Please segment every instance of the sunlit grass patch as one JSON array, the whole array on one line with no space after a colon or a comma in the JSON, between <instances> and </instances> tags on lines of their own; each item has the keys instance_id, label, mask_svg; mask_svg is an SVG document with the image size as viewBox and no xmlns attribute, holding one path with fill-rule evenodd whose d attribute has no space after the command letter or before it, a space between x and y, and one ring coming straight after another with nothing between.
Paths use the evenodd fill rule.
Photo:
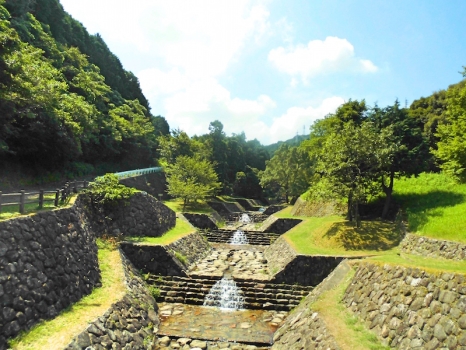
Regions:
<instances>
[{"instance_id":1,"label":"sunlit grass patch","mask_svg":"<svg viewBox=\"0 0 466 350\"><path fill-rule=\"evenodd\" d=\"M366 326L343 305L341 301L347 287L351 281L355 273L352 269L340 284L334 288L322 294L316 302L310 306L312 310L318 312L324 321L330 334L333 334L339 346L344 350L352 350L356 349L367 350L389 349L391 347L383 346L374 334L368 330Z\"/></svg>"},{"instance_id":2,"label":"sunlit grass patch","mask_svg":"<svg viewBox=\"0 0 466 350\"><path fill-rule=\"evenodd\" d=\"M300 217L303 221L285 234L284 237L299 254L327 255L352 256L380 254L386 254L397 246L401 238L396 226L394 223L379 221L363 221L360 228L356 228L353 223L349 222L338 216L330 216L326 217Z\"/></svg>"},{"instance_id":3,"label":"sunlit grass patch","mask_svg":"<svg viewBox=\"0 0 466 350\"><path fill-rule=\"evenodd\" d=\"M444 174L428 174L424 173L417 177L407 178L403 178L395 181L394 192L394 199L401 205L408 223L409 230L423 235L439 239L444 239L466 243L466 184L458 184L451 178Z\"/></svg>"},{"instance_id":4,"label":"sunlit grass patch","mask_svg":"<svg viewBox=\"0 0 466 350\"><path fill-rule=\"evenodd\" d=\"M183 206L183 200L181 199L170 199L172 200L163 201L163 204L170 208L171 209L176 212L183 212L196 213L209 214L213 212L213 209L204 201L191 202L187 204L185 208Z\"/></svg>"},{"instance_id":5,"label":"sunlit grass patch","mask_svg":"<svg viewBox=\"0 0 466 350\"><path fill-rule=\"evenodd\" d=\"M125 239L132 242L144 243L160 245L165 245L173 242L187 235L196 231L191 225L184 220L177 218L175 227L166 232L166 233L159 237L126 237Z\"/></svg>"},{"instance_id":6,"label":"sunlit grass patch","mask_svg":"<svg viewBox=\"0 0 466 350\"><path fill-rule=\"evenodd\" d=\"M66 203L59 203L58 207L54 207L54 202L55 194L48 194L43 196L47 201L44 202L42 210L40 209L38 203L31 203L25 204L25 213L20 215L19 208L19 204L10 205L6 205L2 206L0 214L0 221L5 220L11 219L16 217L30 215L43 211L49 211L55 209L63 208L72 205L76 199L76 195L72 196ZM38 194L35 199L31 196L30 200L38 200Z\"/></svg>"},{"instance_id":7,"label":"sunlit grass patch","mask_svg":"<svg viewBox=\"0 0 466 350\"><path fill-rule=\"evenodd\" d=\"M367 261L373 263L381 265L384 264L389 264L397 266L412 267L427 271L428 272L439 273L444 271L448 271L454 273L466 274L466 261L456 261L440 258L436 259L427 257L402 253L396 254L389 254L381 256L376 256L368 258Z\"/></svg>"},{"instance_id":8,"label":"sunlit grass patch","mask_svg":"<svg viewBox=\"0 0 466 350\"><path fill-rule=\"evenodd\" d=\"M10 346L14 349L32 349L37 350L44 349L63 349L71 340L85 329L87 325L98 317L104 314L109 307L124 296L126 289L124 282L124 276L119 250L99 249L98 254L102 280L102 287L96 288L89 295L84 297L79 301L62 312L57 317L52 320L41 322L28 331L11 341Z\"/></svg>"}]
</instances>

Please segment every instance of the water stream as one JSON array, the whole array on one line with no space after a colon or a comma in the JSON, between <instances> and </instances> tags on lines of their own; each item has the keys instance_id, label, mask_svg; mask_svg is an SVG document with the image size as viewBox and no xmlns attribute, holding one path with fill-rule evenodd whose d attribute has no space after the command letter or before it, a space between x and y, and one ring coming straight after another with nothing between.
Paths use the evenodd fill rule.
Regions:
<instances>
[{"instance_id":1,"label":"water stream","mask_svg":"<svg viewBox=\"0 0 466 350\"><path fill-rule=\"evenodd\" d=\"M206 306L211 306L218 307L224 310L238 310L243 308L244 303L244 299L242 291L238 288L234 280L228 277L224 277L218 281L214 284L209 292L206 296L203 305Z\"/></svg>"},{"instance_id":2,"label":"water stream","mask_svg":"<svg viewBox=\"0 0 466 350\"><path fill-rule=\"evenodd\" d=\"M252 222L252 220L248 214L244 213L240 216L242 217L239 217L239 221L244 224L248 224Z\"/></svg>"},{"instance_id":3,"label":"water stream","mask_svg":"<svg viewBox=\"0 0 466 350\"><path fill-rule=\"evenodd\" d=\"M233 236L230 241L230 244L236 245L249 244L248 238L244 232L240 230L237 230L233 235Z\"/></svg>"}]
</instances>

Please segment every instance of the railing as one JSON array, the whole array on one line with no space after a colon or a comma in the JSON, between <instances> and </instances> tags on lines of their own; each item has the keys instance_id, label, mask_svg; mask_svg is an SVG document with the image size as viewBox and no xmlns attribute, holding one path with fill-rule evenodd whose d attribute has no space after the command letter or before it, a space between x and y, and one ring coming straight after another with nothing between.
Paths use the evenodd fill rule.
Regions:
<instances>
[{"instance_id":1,"label":"railing","mask_svg":"<svg viewBox=\"0 0 466 350\"><path fill-rule=\"evenodd\" d=\"M2 211L2 207L5 206L19 205L19 212L24 215L25 212L25 205L36 203L38 204L38 209L42 209L45 202L54 202L54 206L59 206L60 201L64 203L71 193L77 193L81 189L87 188L89 182L85 181L75 181L73 182L67 182L63 188L51 191L40 190L39 192L27 192L23 190L17 193L2 194L0 190L0 214ZM53 198L47 198L46 194L54 194Z\"/></svg>"},{"instance_id":2,"label":"railing","mask_svg":"<svg viewBox=\"0 0 466 350\"><path fill-rule=\"evenodd\" d=\"M25 205L36 203L38 204L38 209L42 209L45 202L54 202L54 206L58 206L60 202L64 203L71 193L76 193L81 189L88 187L88 181L74 181L72 182L67 182L63 188L51 191L40 190L39 192L27 192L23 190L17 193L2 194L0 190L0 214L2 211L2 207L9 206L18 205L20 214L25 214ZM143 175L162 171L162 167L153 167L151 168L139 169L121 172L115 174L120 179ZM46 198L51 196L45 196L53 194L53 198Z\"/></svg>"},{"instance_id":3,"label":"railing","mask_svg":"<svg viewBox=\"0 0 466 350\"><path fill-rule=\"evenodd\" d=\"M120 178L118 179L123 179L125 178L137 176L144 175L157 172L161 172L162 171L162 167L154 167L150 168L140 169L128 171L116 173L114 174Z\"/></svg>"}]
</instances>

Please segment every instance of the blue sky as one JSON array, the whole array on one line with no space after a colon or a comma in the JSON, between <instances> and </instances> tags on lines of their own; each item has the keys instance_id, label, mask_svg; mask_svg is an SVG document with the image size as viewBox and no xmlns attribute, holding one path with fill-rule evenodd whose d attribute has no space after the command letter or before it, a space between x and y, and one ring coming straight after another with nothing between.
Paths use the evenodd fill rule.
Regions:
<instances>
[{"instance_id":1,"label":"blue sky","mask_svg":"<svg viewBox=\"0 0 466 350\"><path fill-rule=\"evenodd\" d=\"M207 133L210 121L221 120L227 134L245 132L248 139L256 138L265 144L288 139L297 134L308 133L310 124L332 112L342 103L350 99L365 99L370 106L376 103L382 107L392 103L398 98L403 105L461 80L459 72L466 63L466 48L464 37L466 30L466 0L437 1L431 0L323 0L319 1L233 0L160 1L146 0L60 0L66 11L83 24L91 34L100 33L109 47L120 59L124 67L137 75L154 115L164 115L172 128L180 128L190 135Z\"/></svg>"}]
</instances>

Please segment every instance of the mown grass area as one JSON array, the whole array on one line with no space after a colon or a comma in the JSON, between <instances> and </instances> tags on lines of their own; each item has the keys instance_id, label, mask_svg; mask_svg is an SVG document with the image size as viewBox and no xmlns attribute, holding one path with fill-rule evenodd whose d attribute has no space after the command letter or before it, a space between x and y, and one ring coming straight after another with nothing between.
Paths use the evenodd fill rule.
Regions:
<instances>
[{"instance_id":1,"label":"mown grass area","mask_svg":"<svg viewBox=\"0 0 466 350\"><path fill-rule=\"evenodd\" d=\"M323 319L330 333L336 336L336 340L341 349L346 350L380 350L389 349L391 347L383 346L374 334L368 330L366 326L343 305L341 301L346 289L353 277L355 272L352 269L345 278L344 281L334 288L322 294L316 302L311 307L312 310L318 312Z\"/></svg>"},{"instance_id":2,"label":"mown grass area","mask_svg":"<svg viewBox=\"0 0 466 350\"><path fill-rule=\"evenodd\" d=\"M204 201L192 202L187 204L185 208L183 206L183 200L179 199L173 199L169 200L163 201L164 206L165 205L174 211L179 213L184 212L186 212L191 213L189 212L198 213L209 214L213 212L213 209Z\"/></svg>"},{"instance_id":3,"label":"mown grass area","mask_svg":"<svg viewBox=\"0 0 466 350\"><path fill-rule=\"evenodd\" d=\"M456 241L466 243L466 184L458 184L451 178L444 174L428 174L424 173L417 177L405 178L395 180L394 187L394 200L398 202L401 206L408 224L409 231L434 238Z\"/></svg>"},{"instance_id":4,"label":"mown grass area","mask_svg":"<svg viewBox=\"0 0 466 350\"><path fill-rule=\"evenodd\" d=\"M397 227L394 223L382 221L363 221L361 227L357 228L351 223L347 221L341 216L309 217L294 217L290 215L291 207L288 207L274 215L281 218L295 218L304 220L285 234L284 237L299 254L321 255L355 256L381 254L392 254L402 238Z\"/></svg>"},{"instance_id":5,"label":"mown grass area","mask_svg":"<svg viewBox=\"0 0 466 350\"><path fill-rule=\"evenodd\" d=\"M379 264L388 264L400 266L419 268L428 272L438 273L444 271L455 273L466 274L466 261L456 261L439 258L437 259L421 256L402 253L397 253L395 254L389 254L381 256L375 256L367 259L368 262Z\"/></svg>"},{"instance_id":6,"label":"mown grass area","mask_svg":"<svg viewBox=\"0 0 466 350\"><path fill-rule=\"evenodd\" d=\"M124 296L126 289L124 282L124 274L121 263L119 251L115 249L109 249L109 245L102 241L98 241L99 249L98 254L99 264L101 271L101 275L102 287L96 288L87 296L65 310L58 316L52 320L39 323L30 330L22 334L10 342L10 347L15 350L30 349L38 350L61 349L65 347L71 340L86 328L88 324L103 314L111 305Z\"/></svg>"},{"instance_id":7,"label":"mown grass area","mask_svg":"<svg viewBox=\"0 0 466 350\"><path fill-rule=\"evenodd\" d=\"M54 206L54 202L55 194L50 194L43 197L47 200L44 204L42 209L39 209L39 203L31 203L25 204L25 213L20 215L19 210L19 204L2 206L0 214L0 221L5 220L11 219L16 217L34 214L41 211L49 211L55 209L66 207L73 204L77 196L72 196L70 200L66 203L62 203L57 207ZM38 200L38 195L29 199L30 200Z\"/></svg>"},{"instance_id":8,"label":"mown grass area","mask_svg":"<svg viewBox=\"0 0 466 350\"><path fill-rule=\"evenodd\" d=\"M160 237L128 237L125 239L132 242L153 244L160 245L165 245L173 242L191 233L196 231L191 225L184 220L177 218L175 227L171 229L164 234Z\"/></svg>"}]
</instances>

